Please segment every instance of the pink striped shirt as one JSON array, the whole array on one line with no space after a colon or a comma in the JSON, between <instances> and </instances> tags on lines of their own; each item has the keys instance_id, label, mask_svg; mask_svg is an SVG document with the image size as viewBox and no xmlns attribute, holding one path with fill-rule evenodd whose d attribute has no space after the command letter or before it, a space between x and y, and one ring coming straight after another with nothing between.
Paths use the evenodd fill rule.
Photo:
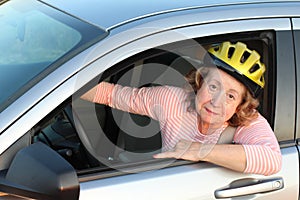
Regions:
<instances>
[{"instance_id":1,"label":"pink striped shirt","mask_svg":"<svg viewBox=\"0 0 300 200\"><path fill-rule=\"evenodd\" d=\"M187 93L181 88L168 86L148 87L138 89L138 88L125 87L104 82L102 82L98 87L94 98L94 102L102 104L106 104L112 107L125 111L142 115L146 115L154 119L159 121L162 135L163 151L170 150L176 145L179 140L183 139L195 142L208 143L217 143L219 136L225 127L220 128L210 135L201 134L198 129L197 122L197 115L196 111L187 111L189 104L187 97ZM242 126L238 127L235 133L234 138L234 143L243 145L246 154L247 164L244 173L252 173L268 175L276 173L281 169L282 159L279 145L273 132L266 119L260 115L248 126Z\"/></svg>"}]
</instances>

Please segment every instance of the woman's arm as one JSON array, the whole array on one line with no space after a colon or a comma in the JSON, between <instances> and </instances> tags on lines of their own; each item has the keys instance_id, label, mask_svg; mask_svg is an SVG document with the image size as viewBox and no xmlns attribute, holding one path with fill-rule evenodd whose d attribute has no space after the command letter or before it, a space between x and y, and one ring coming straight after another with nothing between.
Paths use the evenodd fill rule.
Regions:
<instances>
[{"instance_id":1,"label":"woman's arm","mask_svg":"<svg viewBox=\"0 0 300 200\"><path fill-rule=\"evenodd\" d=\"M170 105L176 105L177 107L178 102L182 101L184 93L182 89L178 88L165 86L147 87L138 88L123 86L106 82L101 82L82 96L81 98L95 103L104 104L109 106L123 111L142 115L146 115L154 119L163 119L169 112L173 112L173 107ZM172 99L173 104L169 104Z\"/></svg>"},{"instance_id":2,"label":"woman's arm","mask_svg":"<svg viewBox=\"0 0 300 200\"><path fill-rule=\"evenodd\" d=\"M97 85L81 96L82 99L96 103L101 104L106 104L106 105L110 104L111 100L111 96L115 85L107 82L102 82Z\"/></svg>"},{"instance_id":3,"label":"woman's arm","mask_svg":"<svg viewBox=\"0 0 300 200\"><path fill-rule=\"evenodd\" d=\"M224 144L216 144L210 152L202 160L231 169L236 171L243 172L245 170L247 163L246 157L244 149L242 145Z\"/></svg>"},{"instance_id":4,"label":"woman's arm","mask_svg":"<svg viewBox=\"0 0 300 200\"><path fill-rule=\"evenodd\" d=\"M242 145L222 144L202 144L198 142L192 142L181 140L176 146L174 151L165 152L158 154L154 155L154 158L172 158L188 160L193 161L205 161L237 171L244 172L246 165L246 157L244 149Z\"/></svg>"},{"instance_id":5,"label":"woman's arm","mask_svg":"<svg viewBox=\"0 0 300 200\"><path fill-rule=\"evenodd\" d=\"M239 127L234 137L235 144L204 144L192 142L182 141L177 144L173 152L166 152L153 156L156 158L173 158L184 159L194 161L206 161L241 172L268 175L276 173L281 169L282 163L282 157L278 143L278 142L274 134L267 121L260 115L253 123L246 127Z\"/></svg>"}]
</instances>

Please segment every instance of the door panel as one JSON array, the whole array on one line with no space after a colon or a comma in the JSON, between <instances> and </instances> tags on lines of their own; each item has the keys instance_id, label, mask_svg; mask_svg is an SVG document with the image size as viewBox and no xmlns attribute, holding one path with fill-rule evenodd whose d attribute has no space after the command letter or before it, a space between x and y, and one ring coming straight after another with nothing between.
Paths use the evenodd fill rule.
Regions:
<instances>
[{"instance_id":1,"label":"door panel","mask_svg":"<svg viewBox=\"0 0 300 200\"><path fill-rule=\"evenodd\" d=\"M204 162L156 170L135 174L91 181L82 182L80 186L81 190L80 199L91 199L95 198L95 194L99 194L102 199L118 199L122 196L122 199L148 199L162 199L166 200L183 199L217 199L215 196L215 191L226 186L235 181L246 179L253 179L253 181L262 180L269 180L275 178L283 178L284 188L276 191L277 182L274 182L273 187L274 191L245 196L245 199L279 200L286 199L293 200L298 198L298 185L299 177L292 172L298 172L299 166L297 163L290 165L298 159L298 153L296 148L286 148L282 150L283 156L283 167L280 173L272 176L250 175L238 173L219 167ZM257 185L256 191L263 189L263 186Z\"/></svg>"}]
</instances>

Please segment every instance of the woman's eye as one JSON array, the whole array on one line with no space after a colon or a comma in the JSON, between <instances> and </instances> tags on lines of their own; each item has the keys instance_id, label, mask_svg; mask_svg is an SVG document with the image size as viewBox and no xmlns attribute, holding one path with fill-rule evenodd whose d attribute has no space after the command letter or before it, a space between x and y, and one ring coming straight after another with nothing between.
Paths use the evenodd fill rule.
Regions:
<instances>
[{"instance_id":1,"label":"woman's eye","mask_svg":"<svg viewBox=\"0 0 300 200\"><path fill-rule=\"evenodd\" d=\"M227 95L229 100L235 100L235 96L231 94L229 94Z\"/></svg>"},{"instance_id":2,"label":"woman's eye","mask_svg":"<svg viewBox=\"0 0 300 200\"><path fill-rule=\"evenodd\" d=\"M218 90L218 87L216 85L212 84L209 85L209 90L212 92L214 92Z\"/></svg>"}]
</instances>

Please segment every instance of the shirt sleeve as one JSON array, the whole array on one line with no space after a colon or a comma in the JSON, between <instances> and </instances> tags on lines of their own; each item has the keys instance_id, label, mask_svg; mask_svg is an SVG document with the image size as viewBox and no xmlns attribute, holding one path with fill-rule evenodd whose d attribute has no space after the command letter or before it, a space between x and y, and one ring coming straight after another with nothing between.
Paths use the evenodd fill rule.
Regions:
<instances>
[{"instance_id":1,"label":"shirt sleeve","mask_svg":"<svg viewBox=\"0 0 300 200\"><path fill-rule=\"evenodd\" d=\"M103 82L98 85L94 99L95 103L105 104L117 109L128 112L142 115L146 115L154 119L159 120L164 120L170 113L174 114L174 107L179 104L179 101L182 101L184 93L181 91L182 89L174 87L166 86L161 86L147 87L137 88L111 84L112 83Z\"/></svg>"},{"instance_id":2,"label":"shirt sleeve","mask_svg":"<svg viewBox=\"0 0 300 200\"><path fill-rule=\"evenodd\" d=\"M269 124L266 119L259 114L259 117L252 122L249 126L243 127L238 128L237 133L234 138L235 142L243 145L246 154L247 164L244 173L253 173L257 174L270 175L276 173L281 169L282 163L282 157L279 145L277 140Z\"/></svg>"}]
</instances>

